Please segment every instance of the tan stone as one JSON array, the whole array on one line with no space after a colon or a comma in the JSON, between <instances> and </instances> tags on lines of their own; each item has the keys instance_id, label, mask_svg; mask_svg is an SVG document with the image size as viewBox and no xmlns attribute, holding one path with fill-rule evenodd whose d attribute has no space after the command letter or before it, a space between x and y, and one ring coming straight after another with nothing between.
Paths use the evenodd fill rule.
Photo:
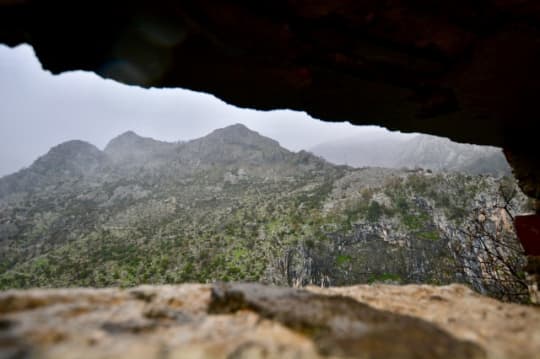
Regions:
<instances>
[{"instance_id":1,"label":"tan stone","mask_svg":"<svg viewBox=\"0 0 540 359\"><path fill-rule=\"evenodd\" d=\"M434 323L459 338L472 341L481 345L486 351L489 358L498 359L506 358L513 359L525 359L540 358L540 307L503 303L494 299L482 296L464 286L458 285L443 286L415 285L397 286L377 284L325 289L310 287L310 291L349 296L357 300L368 304L376 308L421 318Z\"/></svg>"},{"instance_id":2,"label":"tan stone","mask_svg":"<svg viewBox=\"0 0 540 359\"><path fill-rule=\"evenodd\" d=\"M78 289L11 291L0 293L0 358L127 358L131 359L146 358L319 358L323 357L380 358L376 353L388 352L388 348L394 348L389 357L426 357L431 352L445 358L453 350L459 358L482 358L486 352L488 358L534 358L540 351L540 312L537 308L503 303L477 295L465 287L398 286L378 285L324 289L312 287L307 291L285 288L271 288L258 285L207 285L188 284L177 286L146 286L130 289ZM420 339L427 348L410 350L406 343L414 343L416 335L434 335L428 340ZM463 346L464 350L444 349L445 346ZM468 341L475 342L479 349L469 346ZM403 313L420 319L404 317ZM367 303L369 307L356 301Z\"/></svg>"}]
</instances>

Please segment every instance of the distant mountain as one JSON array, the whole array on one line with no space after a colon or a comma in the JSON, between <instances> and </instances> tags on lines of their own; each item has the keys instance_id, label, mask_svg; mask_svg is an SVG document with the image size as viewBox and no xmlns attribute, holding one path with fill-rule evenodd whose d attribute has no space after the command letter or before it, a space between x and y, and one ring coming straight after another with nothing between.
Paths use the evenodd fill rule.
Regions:
<instances>
[{"instance_id":1,"label":"distant mountain","mask_svg":"<svg viewBox=\"0 0 540 359\"><path fill-rule=\"evenodd\" d=\"M112 161L117 164L124 163L124 164L131 163L146 163L154 160L161 155L163 155L173 150L176 144L155 140L151 138L141 137L132 131L128 131L111 140L107 145L104 150L105 155Z\"/></svg>"},{"instance_id":2,"label":"distant mountain","mask_svg":"<svg viewBox=\"0 0 540 359\"><path fill-rule=\"evenodd\" d=\"M403 137L390 134L386 137L371 137L367 136L348 138L322 143L308 150L311 152L322 157L331 162L337 164L348 165L354 167L376 167L395 168L396 157L400 152L400 148L402 148L408 140Z\"/></svg>"},{"instance_id":3,"label":"distant mountain","mask_svg":"<svg viewBox=\"0 0 540 359\"><path fill-rule=\"evenodd\" d=\"M0 179L0 288L43 286L129 286L144 283L206 282L220 280L253 281L283 285L342 285L377 281L446 283L465 280L465 274L457 272L452 243L461 243L470 212L476 208L493 208L498 198L498 189L503 180L492 177L379 168L356 169L332 164L306 151L295 153L282 148L279 143L240 124L216 130L204 137L181 143L167 143L127 132L111 140L103 151L86 142L70 141L56 146L26 169ZM417 157L426 163L434 160L409 144L376 140L363 149L381 164L391 165L386 152L393 145L409 157ZM433 151L433 144L422 142L423 147L440 157L448 149L436 141L439 151ZM525 197L517 192L512 209L522 210ZM505 214L500 211L486 217L492 219Z\"/></svg>"},{"instance_id":4,"label":"distant mountain","mask_svg":"<svg viewBox=\"0 0 540 359\"><path fill-rule=\"evenodd\" d=\"M27 191L36 191L51 185L57 185L63 182L90 176L101 168L107 163L108 159L105 154L92 144L78 140L72 140L53 147L48 153L38 158L30 167L13 174L0 178L0 198L12 194Z\"/></svg>"},{"instance_id":5,"label":"distant mountain","mask_svg":"<svg viewBox=\"0 0 540 359\"><path fill-rule=\"evenodd\" d=\"M5 196L22 192L38 191L47 186L60 184L66 181L77 181L78 185L82 185L86 182L117 180L121 178L137 178L158 176L161 181L174 180L216 167L225 170L230 167L237 168L241 167L250 168L261 175L270 173L284 175L292 173L293 167L295 171L302 171L303 166L297 167L298 164L327 167L331 165L325 161L304 151L293 153L281 147L277 141L263 136L241 124L237 124L216 130L204 137L185 142L170 143L140 136L132 131L128 131L112 139L102 152L94 145L78 140L69 141L54 147L46 154L37 159L31 166L16 173L0 178L0 199ZM274 166L280 167L276 173Z\"/></svg>"},{"instance_id":6,"label":"distant mountain","mask_svg":"<svg viewBox=\"0 0 540 359\"><path fill-rule=\"evenodd\" d=\"M267 164L290 160L294 158L295 154L281 147L278 142L272 139L265 137L241 124L236 124L220 129L214 131L208 135L201 138L186 142L179 147L178 153L183 160L190 162L195 161L200 165L216 164L217 163L228 165L234 164L255 165ZM312 160L316 160L315 155Z\"/></svg>"},{"instance_id":7,"label":"distant mountain","mask_svg":"<svg viewBox=\"0 0 540 359\"><path fill-rule=\"evenodd\" d=\"M428 135L416 135L412 137L399 136L391 134L382 138L352 138L324 143L311 148L311 152L335 164L344 164L357 167L416 168L421 168L439 172L449 171L454 172L461 172L471 174L488 174L498 176L511 175L511 169L500 149L493 147L455 143L446 138Z\"/></svg>"}]
</instances>

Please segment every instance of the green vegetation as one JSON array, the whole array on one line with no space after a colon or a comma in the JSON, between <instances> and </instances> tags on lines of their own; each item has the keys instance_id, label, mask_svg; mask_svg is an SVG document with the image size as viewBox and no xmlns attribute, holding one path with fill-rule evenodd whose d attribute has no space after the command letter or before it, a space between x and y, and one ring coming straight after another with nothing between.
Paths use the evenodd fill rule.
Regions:
<instances>
[{"instance_id":1,"label":"green vegetation","mask_svg":"<svg viewBox=\"0 0 540 359\"><path fill-rule=\"evenodd\" d=\"M215 178L223 178L213 171L196 173L195 180L187 185L161 185L153 195L137 200L125 198L106 208L79 202L70 192L55 201L66 204L56 209L48 205L52 196L35 199L30 213L24 204L12 209L12 216L19 216L25 210L26 221L14 221L23 230L0 253L0 288L43 286L131 286L143 283L166 283L224 281L258 281L287 284L292 270L280 265L287 253L293 253L292 262L309 258L340 284L388 280L404 281L405 276L396 274L377 277L362 274L363 265L378 261L394 261L397 268L406 266L403 257L414 255L399 248L397 253L389 244L369 244L371 253L366 257L361 246L350 247L326 264L334 249L336 238L347 238L363 231L363 224L385 223L395 216L397 222L390 233L419 241L438 242L445 236L433 223L432 212L438 210L447 215L449 220L463 220L469 208L460 188L452 188L452 195L441 189L441 184L448 186L440 176L422 178L416 173L404 181L392 181L379 188L361 188L352 196L338 196L334 182L347 174L336 170L317 175L312 174L268 183L252 177L251 181L225 184L219 192L210 192L205 189L216 185ZM450 274L443 273L434 275L426 273L426 281L444 281ZM391 206L383 205L372 197L381 192L389 198ZM468 192L472 187L465 178L455 175ZM429 251L442 251L440 247L424 247ZM114 193L114 189L109 186L101 190ZM426 197L419 196L417 190L422 190ZM12 250L14 243L18 244L17 251ZM332 202L332 210L325 209Z\"/></svg>"},{"instance_id":2,"label":"green vegetation","mask_svg":"<svg viewBox=\"0 0 540 359\"><path fill-rule=\"evenodd\" d=\"M431 231L426 231L418 233L418 237L422 239L431 240L435 241L440 239L439 234L437 231L433 230Z\"/></svg>"},{"instance_id":3,"label":"green vegetation","mask_svg":"<svg viewBox=\"0 0 540 359\"><path fill-rule=\"evenodd\" d=\"M65 177L60 170L48 177L30 173L29 177L16 178L18 183L30 183L29 189L7 198L0 210L0 288L87 286L132 286L144 283L167 283L229 281L257 281L282 285L303 284L341 285L379 281L448 283L456 280L446 229L455 229L478 204L477 196L494 197L489 191L496 179L455 174L433 174L377 169L352 169L331 165L305 152L294 154L280 148L269 139L261 140L252 134L243 135L238 142L214 141L228 147L202 151L198 146L174 148L172 153L159 152L146 162L128 161L116 167L107 162L102 172Z\"/></svg>"},{"instance_id":4,"label":"green vegetation","mask_svg":"<svg viewBox=\"0 0 540 359\"><path fill-rule=\"evenodd\" d=\"M382 210L381 207L378 202L372 200L367 210L367 214L366 217L368 221L373 222L377 222L380 218L382 214Z\"/></svg>"},{"instance_id":5,"label":"green vegetation","mask_svg":"<svg viewBox=\"0 0 540 359\"><path fill-rule=\"evenodd\" d=\"M351 262L351 257L348 255L341 254L337 256L336 261L336 265L338 266L342 266L347 264Z\"/></svg>"}]
</instances>

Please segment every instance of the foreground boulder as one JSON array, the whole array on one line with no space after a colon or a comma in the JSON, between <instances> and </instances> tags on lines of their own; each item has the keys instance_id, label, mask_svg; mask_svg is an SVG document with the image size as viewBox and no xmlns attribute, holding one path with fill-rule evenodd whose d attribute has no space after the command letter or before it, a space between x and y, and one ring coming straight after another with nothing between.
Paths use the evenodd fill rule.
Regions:
<instances>
[{"instance_id":1,"label":"foreground boulder","mask_svg":"<svg viewBox=\"0 0 540 359\"><path fill-rule=\"evenodd\" d=\"M540 350L540 312L537 308L503 303L480 296L461 286L434 287L413 285L403 286L372 285L324 289L312 287L305 290L264 286L255 284L232 284L198 285L144 286L131 289L74 289L7 291L0 294L0 358L315 358L533 358Z\"/></svg>"}]
</instances>

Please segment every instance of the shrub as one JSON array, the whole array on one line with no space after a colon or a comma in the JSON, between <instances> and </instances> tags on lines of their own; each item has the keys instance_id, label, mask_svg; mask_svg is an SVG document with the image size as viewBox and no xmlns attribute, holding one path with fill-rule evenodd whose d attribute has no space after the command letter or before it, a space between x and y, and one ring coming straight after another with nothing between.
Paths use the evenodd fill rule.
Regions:
<instances>
[{"instance_id":1,"label":"shrub","mask_svg":"<svg viewBox=\"0 0 540 359\"><path fill-rule=\"evenodd\" d=\"M377 201L372 201L368 207L368 209L366 217L368 221L373 222L377 222L380 218L382 214L382 209L380 205Z\"/></svg>"}]
</instances>

